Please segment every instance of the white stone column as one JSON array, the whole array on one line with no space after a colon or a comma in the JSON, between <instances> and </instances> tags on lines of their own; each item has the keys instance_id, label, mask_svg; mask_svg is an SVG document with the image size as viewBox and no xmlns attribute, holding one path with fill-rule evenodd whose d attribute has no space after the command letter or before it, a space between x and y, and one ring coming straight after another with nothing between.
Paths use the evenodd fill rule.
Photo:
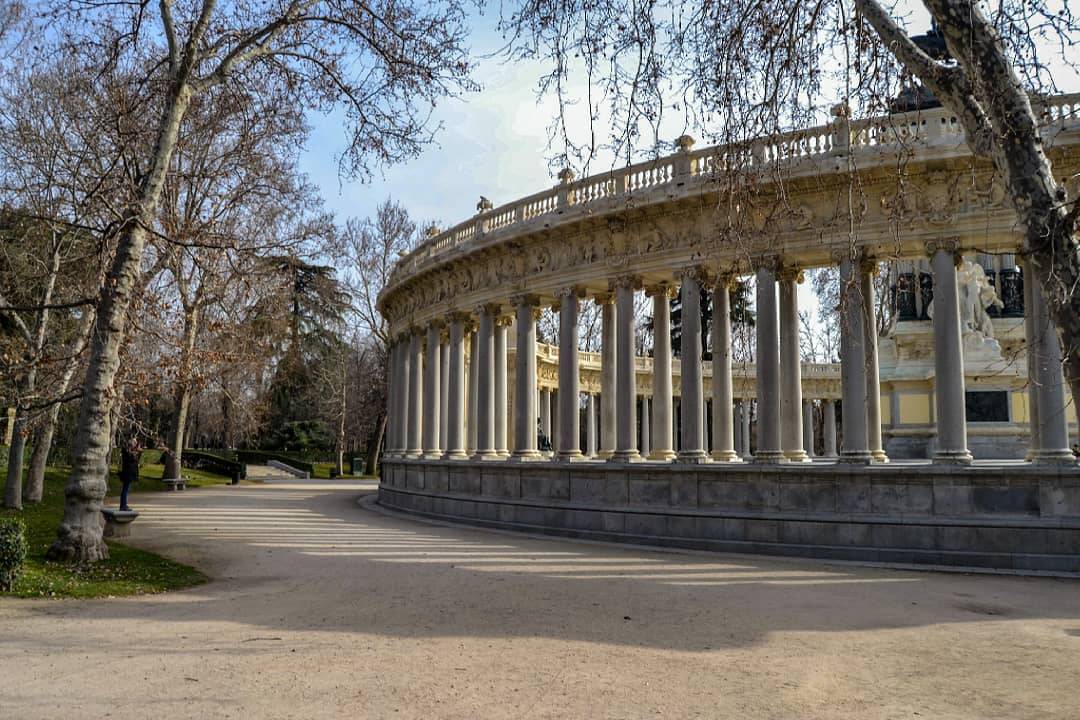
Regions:
<instances>
[{"instance_id":1,"label":"white stone column","mask_svg":"<svg viewBox=\"0 0 1080 720\"><path fill-rule=\"evenodd\" d=\"M507 336L508 328L510 321L509 317L499 316L495 318L493 331L494 335L494 399L494 413L493 417L494 427L494 447L498 455L505 458L510 455L507 442L508 410Z\"/></svg>"},{"instance_id":2,"label":"white stone column","mask_svg":"<svg viewBox=\"0 0 1080 720\"><path fill-rule=\"evenodd\" d=\"M600 443L598 457L608 459L613 455L616 444L616 312L613 293L602 293L595 297L596 304L600 306L602 315L601 360L600 427Z\"/></svg>"},{"instance_id":3,"label":"white stone column","mask_svg":"<svg viewBox=\"0 0 1080 720\"><path fill-rule=\"evenodd\" d=\"M485 305L478 308L479 319L477 337L477 445L473 455L474 459L487 460L496 458L493 414L495 410L494 385L494 326L499 307L491 305Z\"/></svg>"},{"instance_id":4,"label":"white stone column","mask_svg":"<svg viewBox=\"0 0 1080 720\"><path fill-rule=\"evenodd\" d=\"M780 362L776 280L771 262L765 262L756 272L757 319L755 324L757 347L756 363L757 425L757 446L753 461L759 463L779 463L788 461L781 448L780 425Z\"/></svg>"},{"instance_id":5,"label":"white stone column","mask_svg":"<svg viewBox=\"0 0 1080 720\"><path fill-rule=\"evenodd\" d=\"M741 402L742 417L741 415L742 431L742 456L744 460L753 460L751 430L751 417L752 401L744 398Z\"/></svg>"},{"instance_id":6,"label":"white stone column","mask_svg":"<svg viewBox=\"0 0 1080 720\"><path fill-rule=\"evenodd\" d=\"M465 396L466 392L465 375L465 337L470 319L467 313L453 313L450 317L450 327L448 347L447 404L447 433L444 451L445 459L460 460L467 459L465 431Z\"/></svg>"},{"instance_id":7,"label":"white stone column","mask_svg":"<svg viewBox=\"0 0 1080 720\"><path fill-rule=\"evenodd\" d=\"M440 367L442 371L440 386L440 428L439 432L440 444L445 452L448 440L449 404L449 342L448 331L444 330L440 336Z\"/></svg>"},{"instance_id":8,"label":"white stone column","mask_svg":"<svg viewBox=\"0 0 1080 720\"><path fill-rule=\"evenodd\" d=\"M399 370L398 365L398 346L396 341L392 336L387 343L387 376L386 409L387 414L386 437L384 445L384 457L389 459L397 456L397 425L399 418L396 395Z\"/></svg>"},{"instance_id":9,"label":"white stone column","mask_svg":"<svg viewBox=\"0 0 1080 720\"><path fill-rule=\"evenodd\" d=\"M650 428L651 424L650 399L648 395L641 396L641 433L640 452L643 457L649 457L651 446Z\"/></svg>"},{"instance_id":10,"label":"white stone column","mask_svg":"<svg viewBox=\"0 0 1080 720\"><path fill-rule=\"evenodd\" d=\"M579 298L583 296L582 289L572 286L558 290L557 295L560 299L559 321L560 333L559 366L559 427L560 437L557 458L563 461L575 461L583 458L580 448L580 386L578 340L578 322Z\"/></svg>"},{"instance_id":11,"label":"white stone column","mask_svg":"<svg viewBox=\"0 0 1080 720\"><path fill-rule=\"evenodd\" d=\"M422 449L423 404L422 400L423 392L423 342L418 328L411 331L409 343L409 363L408 434L406 452L406 456L412 458L418 458L422 456Z\"/></svg>"},{"instance_id":12,"label":"white stone column","mask_svg":"<svg viewBox=\"0 0 1080 720\"><path fill-rule=\"evenodd\" d=\"M878 354L878 342L877 319L874 279L880 267L875 259L864 259L860 265L860 284L864 313L865 348L867 372L867 402L866 406L868 439L868 447L875 462L888 462L888 457L883 448L880 394L881 390Z\"/></svg>"},{"instance_id":13,"label":"white stone column","mask_svg":"<svg viewBox=\"0 0 1080 720\"><path fill-rule=\"evenodd\" d=\"M814 435L813 412L813 400L803 400L803 445L807 455L811 459L814 455Z\"/></svg>"},{"instance_id":14,"label":"white stone column","mask_svg":"<svg viewBox=\"0 0 1080 720\"><path fill-rule=\"evenodd\" d=\"M846 253L840 260L840 285L841 375L843 411L843 439L839 462L855 464L867 464L873 460L868 446L865 409L867 388L865 347L864 314L856 262Z\"/></svg>"},{"instance_id":15,"label":"white stone column","mask_svg":"<svg viewBox=\"0 0 1080 720\"><path fill-rule=\"evenodd\" d=\"M802 271L796 267L783 267L778 270L779 308L779 336L781 391L781 443L784 454L790 462L805 462L809 460L803 444L801 367L797 289L803 278Z\"/></svg>"},{"instance_id":16,"label":"white stone column","mask_svg":"<svg viewBox=\"0 0 1080 720\"><path fill-rule=\"evenodd\" d=\"M1039 411L1038 430L1039 445L1031 458L1036 464L1055 465L1076 465L1076 459L1071 449L1068 428L1068 420L1062 362L1062 349L1056 328L1051 319L1042 286L1032 270L1030 276L1031 286L1031 306L1024 311L1032 316L1033 337L1028 339L1028 353L1034 351L1035 384Z\"/></svg>"},{"instance_id":17,"label":"white stone column","mask_svg":"<svg viewBox=\"0 0 1080 720\"><path fill-rule=\"evenodd\" d=\"M442 393L441 388L442 371L441 364L441 339L442 321L434 321L428 324L426 335L426 360L423 396L425 403L423 429L423 456L428 459L440 459L442 455L441 439L439 435L441 424L440 414Z\"/></svg>"},{"instance_id":18,"label":"white stone column","mask_svg":"<svg viewBox=\"0 0 1080 720\"><path fill-rule=\"evenodd\" d=\"M635 276L625 276L616 280L616 449L611 460L619 462L633 462L641 459L637 447L635 340L634 331L634 292L640 281Z\"/></svg>"},{"instance_id":19,"label":"white stone column","mask_svg":"<svg viewBox=\"0 0 1080 720\"><path fill-rule=\"evenodd\" d=\"M709 460L704 448L705 438L703 425L704 415L704 402L702 356L702 331L700 306L702 271L697 268L690 268L681 273L681 346L680 350L682 422L680 437L680 449L677 459L679 463L700 463Z\"/></svg>"},{"instance_id":20,"label":"white stone column","mask_svg":"<svg viewBox=\"0 0 1080 720\"><path fill-rule=\"evenodd\" d=\"M540 391L540 426L541 432L550 443L552 439L552 427L551 420L552 416L551 397L551 390L543 387Z\"/></svg>"},{"instance_id":21,"label":"white stone column","mask_svg":"<svg viewBox=\"0 0 1080 720\"><path fill-rule=\"evenodd\" d=\"M826 399L822 401L823 403L823 433L824 447L823 449L824 457L831 458L837 457L837 427L835 407L835 401L831 399Z\"/></svg>"},{"instance_id":22,"label":"white stone column","mask_svg":"<svg viewBox=\"0 0 1080 720\"><path fill-rule=\"evenodd\" d=\"M953 242L929 242L927 247L933 273L933 318L935 377L934 393L937 428L937 444L932 461L942 464L971 464L972 457L967 447L966 429L965 382L962 349L962 333L956 272L956 264L959 258L957 244ZM844 434L847 435L847 412L845 412Z\"/></svg>"},{"instance_id":23,"label":"white stone column","mask_svg":"<svg viewBox=\"0 0 1080 720\"><path fill-rule=\"evenodd\" d=\"M733 407L730 292L734 280L731 276L722 276L713 289L712 325L713 347L712 367L713 443L711 456L714 461L727 462L740 461L740 456L736 449Z\"/></svg>"},{"instance_id":24,"label":"white stone column","mask_svg":"<svg viewBox=\"0 0 1080 720\"><path fill-rule=\"evenodd\" d=\"M468 378L467 389L468 394L467 403L467 451L470 456L474 453L477 447L479 366L478 359L478 336L475 322L471 322L468 330L469 338Z\"/></svg>"},{"instance_id":25,"label":"white stone column","mask_svg":"<svg viewBox=\"0 0 1080 720\"><path fill-rule=\"evenodd\" d=\"M652 460L670 461L675 457L673 429L674 422L672 376L671 368L672 362L670 320L670 301L675 290L670 283L660 283L646 287L646 294L653 300L653 359L652 414L650 439L652 447L647 457Z\"/></svg>"},{"instance_id":26,"label":"white stone column","mask_svg":"<svg viewBox=\"0 0 1080 720\"><path fill-rule=\"evenodd\" d=\"M1034 283L1030 263L1023 261L1021 265L1022 269L1023 294L1024 302L1024 322L1026 349L1028 411L1029 421L1029 446L1026 456L1027 461L1033 460L1041 446L1039 435L1040 424L1038 403L1037 370L1037 354L1033 348L1036 341L1037 335L1033 311L1035 307L1032 297L1032 290Z\"/></svg>"},{"instance_id":27,"label":"white stone column","mask_svg":"<svg viewBox=\"0 0 1080 720\"><path fill-rule=\"evenodd\" d=\"M519 461L537 460L541 457L537 447L537 394L536 319L538 312L539 299L534 295L521 295L512 299L516 314L516 354L515 381L516 385L514 410L515 414L513 459Z\"/></svg>"},{"instance_id":28,"label":"white stone column","mask_svg":"<svg viewBox=\"0 0 1080 720\"><path fill-rule=\"evenodd\" d=\"M586 453L588 457L596 457L598 449L597 444L597 439L596 394L590 392L587 396L587 423L586 427L587 443Z\"/></svg>"}]
</instances>

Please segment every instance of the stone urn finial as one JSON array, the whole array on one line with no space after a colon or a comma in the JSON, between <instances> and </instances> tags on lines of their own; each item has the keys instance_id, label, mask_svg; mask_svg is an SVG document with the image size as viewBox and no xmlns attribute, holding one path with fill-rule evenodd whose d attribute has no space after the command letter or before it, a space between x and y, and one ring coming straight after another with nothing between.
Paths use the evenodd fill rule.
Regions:
<instances>
[{"instance_id":1,"label":"stone urn finial","mask_svg":"<svg viewBox=\"0 0 1080 720\"><path fill-rule=\"evenodd\" d=\"M479 201L476 206L478 213L482 213L491 210L493 207L493 202L484 196L481 196Z\"/></svg>"},{"instance_id":2,"label":"stone urn finial","mask_svg":"<svg viewBox=\"0 0 1080 720\"><path fill-rule=\"evenodd\" d=\"M845 103L838 103L831 108L831 115L836 118L844 118L850 116L850 107Z\"/></svg>"},{"instance_id":3,"label":"stone urn finial","mask_svg":"<svg viewBox=\"0 0 1080 720\"><path fill-rule=\"evenodd\" d=\"M561 183L565 185L570 183L574 180L575 176L575 172L570 168L562 168L557 175L557 176Z\"/></svg>"},{"instance_id":4,"label":"stone urn finial","mask_svg":"<svg viewBox=\"0 0 1080 720\"><path fill-rule=\"evenodd\" d=\"M679 137L675 140L675 144L680 152L689 152L692 148L696 141L692 136L685 134Z\"/></svg>"},{"instance_id":5,"label":"stone urn finial","mask_svg":"<svg viewBox=\"0 0 1080 720\"><path fill-rule=\"evenodd\" d=\"M426 238L432 238L438 235L441 231L438 225L434 223L430 224L425 232Z\"/></svg>"}]
</instances>

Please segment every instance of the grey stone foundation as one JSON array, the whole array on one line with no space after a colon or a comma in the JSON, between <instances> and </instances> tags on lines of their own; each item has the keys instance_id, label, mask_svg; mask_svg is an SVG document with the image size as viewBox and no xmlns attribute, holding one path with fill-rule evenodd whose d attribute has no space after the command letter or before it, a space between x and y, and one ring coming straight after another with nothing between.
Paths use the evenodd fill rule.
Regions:
<instances>
[{"instance_id":1,"label":"grey stone foundation","mask_svg":"<svg viewBox=\"0 0 1080 720\"><path fill-rule=\"evenodd\" d=\"M723 551L879 562L924 564L1063 573L1080 573L1080 468L889 466L752 466L578 463L481 463L391 459L384 462L378 501L384 506L425 516L494 527L575 537Z\"/></svg>"}]
</instances>

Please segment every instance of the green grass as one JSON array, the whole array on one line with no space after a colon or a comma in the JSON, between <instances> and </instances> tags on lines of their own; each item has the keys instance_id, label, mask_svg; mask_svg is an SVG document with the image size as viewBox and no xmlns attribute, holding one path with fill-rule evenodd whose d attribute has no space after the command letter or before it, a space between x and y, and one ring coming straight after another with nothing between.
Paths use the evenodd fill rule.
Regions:
<instances>
[{"instance_id":1,"label":"green grass","mask_svg":"<svg viewBox=\"0 0 1080 720\"><path fill-rule=\"evenodd\" d=\"M313 462L314 470L313 478L322 479L330 479L330 471L337 468L337 464L332 462ZM352 475L347 473L334 479L363 479L369 477L362 475ZM345 467L348 468L348 463Z\"/></svg>"},{"instance_id":2,"label":"green grass","mask_svg":"<svg viewBox=\"0 0 1080 720\"><path fill-rule=\"evenodd\" d=\"M206 581L207 577L192 567L169 560L156 554L130 547L116 541L108 541L111 556L108 560L90 565L80 566L49 562L45 558L45 553L56 536L56 531L63 513L64 489L68 473L67 468L49 468L46 474L43 501L38 505L26 505L22 511L0 510L2 516L19 516L26 525L29 554L23 573L12 593L0 593L0 596L93 598L154 593L189 587ZM228 482L227 478L194 471L184 471L193 475L190 487ZM145 466L143 470L144 481L137 484L134 489L160 490L152 481L155 473L160 480L161 466ZM114 474L109 479L109 496L118 495L120 486ZM133 495L132 504L137 508L137 495Z\"/></svg>"},{"instance_id":3,"label":"green grass","mask_svg":"<svg viewBox=\"0 0 1080 720\"><path fill-rule=\"evenodd\" d=\"M142 464L140 468L140 481L132 486L132 492L163 491L169 489L160 481L163 476L164 464ZM192 488L230 484L230 478L209 472L184 468L180 474L188 480L187 487ZM113 487L115 483L115 493L118 494L120 486L115 466L110 474L110 493L113 493Z\"/></svg>"}]
</instances>

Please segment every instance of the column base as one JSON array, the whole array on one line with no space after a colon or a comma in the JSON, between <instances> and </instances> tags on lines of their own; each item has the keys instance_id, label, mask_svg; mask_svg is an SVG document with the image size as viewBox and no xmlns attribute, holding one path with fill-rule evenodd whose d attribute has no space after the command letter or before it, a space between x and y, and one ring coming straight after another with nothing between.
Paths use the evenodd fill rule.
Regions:
<instances>
[{"instance_id":1,"label":"column base","mask_svg":"<svg viewBox=\"0 0 1080 720\"><path fill-rule=\"evenodd\" d=\"M501 449L497 451L497 453L500 457L505 459L506 458L510 457L511 455L510 451L505 449Z\"/></svg>"},{"instance_id":2,"label":"column base","mask_svg":"<svg viewBox=\"0 0 1080 720\"><path fill-rule=\"evenodd\" d=\"M423 452L420 450L409 450L402 454L400 458L407 459L421 459L423 456Z\"/></svg>"},{"instance_id":3,"label":"column base","mask_svg":"<svg viewBox=\"0 0 1080 720\"><path fill-rule=\"evenodd\" d=\"M483 451L476 451L471 458L474 461L496 461L504 459L493 450L485 450Z\"/></svg>"},{"instance_id":4,"label":"column base","mask_svg":"<svg viewBox=\"0 0 1080 720\"><path fill-rule=\"evenodd\" d=\"M711 454L711 457L714 462L735 463L742 462L742 459L737 452L731 450L723 451L714 450Z\"/></svg>"},{"instance_id":5,"label":"column base","mask_svg":"<svg viewBox=\"0 0 1080 720\"><path fill-rule=\"evenodd\" d=\"M790 462L781 450L760 450L754 454L752 462L755 464L785 464Z\"/></svg>"},{"instance_id":6,"label":"column base","mask_svg":"<svg viewBox=\"0 0 1080 720\"><path fill-rule=\"evenodd\" d=\"M663 450L653 449L647 457L648 460L663 461L673 461L677 456L675 452L671 450Z\"/></svg>"},{"instance_id":7,"label":"column base","mask_svg":"<svg viewBox=\"0 0 1080 720\"><path fill-rule=\"evenodd\" d=\"M456 450L452 451L446 451L441 458L444 460L463 461L469 459L469 455L463 450Z\"/></svg>"},{"instance_id":8,"label":"column base","mask_svg":"<svg viewBox=\"0 0 1080 720\"><path fill-rule=\"evenodd\" d=\"M507 460L510 462L537 462L542 461L545 459L539 451L535 450L527 450L525 451L514 451Z\"/></svg>"},{"instance_id":9,"label":"column base","mask_svg":"<svg viewBox=\"0 0 1080 720\"><path fill-rule=\"evenodd\" d=\"M595 457L599 459L607 460L614 456L614 452L610 450L601 450L596 453Z\"/></svg>"},{"instance_id":10,"label":"column base","mask_svg":"<svg viewBox=\"0 0 1080 720\"><path fill-rule=\"evenodd\" d=\"M1068 449L1044 449L1030 453L1030 461L1036 465L1059 466L1072 466L1077 464L1077 459L1074 453Z\"/></svg>"},{"instance_id":11,"label":"column base","mask_svg":"<svg viewBox=\"0 0 1080 720\"><path fill-rule=\"evenodd\" d=\"M422 459L429 460L441 460L444 456L444 452L441 450L425 450L422 456Z\"/></svg>"},{"instance_id":12,"label":"column base","mask_svg":"<svg viewBox=\"0 0 1080 720\"><path fill-rule=\"evenodd\" d=\"M578 450L573 451L560 451L556 453L552 459L557 462L580 462L588 459Z\"/></svg>"},{"instance_id":13,"label":"column base","mask_svg":"<svg viewBox=\"0 0 1080 720\"><path fill-rule=\"evenodd\" d=\"M784 456L788 459L789 462L796 463L804 463L811 462L811 459L804 450L801 449L797 450L783 451Z\"/></svg>"},{"instance_id":14,"label":"column base","mask_svg":"<svg viewBox=\"0 0 1080 720\"><path fill-rule=\"evenodd\" d=\"M882 450L874 450L870 452L875 463L889 463L890 460L886 453Z\"/></svg>"},{"instance_id":15,"label":"column base","mask_svg":"<svg viewBox=\"0 0 1080 720\"><path fill-rule=\"evenodd\" d=\"M933 464L946 465L971 465L973 461L973 457L967 449L962 450L947 450L935 452L932 458Z\"/></svg>"},{"instance_id":16,"label":"column base","mask_svg":"<svg viewBox=\"0 0 1080 720\"><path fill-rule=\"evenodd\" d=\"M841 464L868 465L872 464L873 460L872 454L868 451L842 451L836 462Z\"/></svg>"},{"instance_id":17,"label":"column base","mask_svg":"<svg viewBox=\"0 0 1080 720\"><path fill-rule=\"evenodd\" d=\"M700 464L710 462L710 456L703 450L692 450L678 453L676 457L675 462L679 464Z\"/></svg>"},{"instance_id":18,"label":"column base","mask_svg":"<svg viewBox=\"0 0 1080 720\"><path fill-rule=\"evenodd\" d=\"M628 463L641 462L643 459L637 450L616 450L607 461L614 463Z\"/></svg>"}]
</instances>

